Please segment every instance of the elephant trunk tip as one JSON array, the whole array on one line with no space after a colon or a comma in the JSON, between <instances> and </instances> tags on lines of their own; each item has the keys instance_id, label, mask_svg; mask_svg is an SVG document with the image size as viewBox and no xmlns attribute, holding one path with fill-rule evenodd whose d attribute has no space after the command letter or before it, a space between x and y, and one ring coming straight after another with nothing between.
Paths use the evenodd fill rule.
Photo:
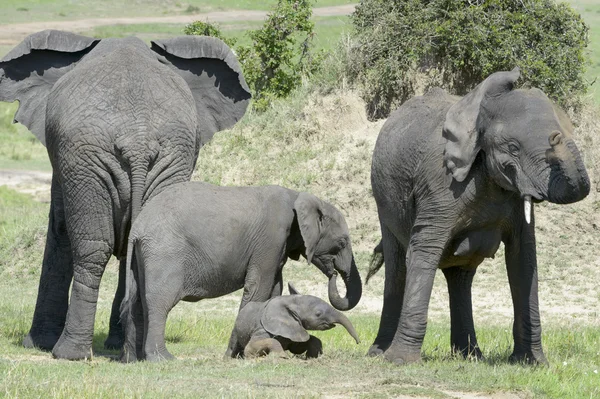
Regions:
<instances>
[{"instance_id":1,"label":"elephant trunk tip","mask_svg":"<svg viewBox=\"0 0 600 399\"><path fill-rule=\"evenodd\" d=\"M337 286L337 273L335 273L330 277L328 285L328 292L329 300L333 307L338 310L345 311L353 309L358 303L362 295L362 283L353 261L353 269L347 274L342 274L342 278L346 286L346 296L342 298L339 294Z\"/></svg>"}]
</instances>

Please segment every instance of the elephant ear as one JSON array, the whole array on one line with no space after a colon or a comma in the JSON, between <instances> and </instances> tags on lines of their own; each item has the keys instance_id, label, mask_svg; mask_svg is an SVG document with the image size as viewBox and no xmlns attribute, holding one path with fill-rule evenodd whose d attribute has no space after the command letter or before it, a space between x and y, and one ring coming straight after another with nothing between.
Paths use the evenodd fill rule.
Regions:
<instances>
[{"instance_id":1,"label":"elephant ear","mask_svg":"<svg viewBox=\"0 0 600 399\"><path fill-rule=\"evenodd\" d=\"M306 256L308 263L311 263L313 257L320 238L323 215L323 202L315 196L306 192L302 192L298 196L294 204L294 208L296 212L299 227L306 249Z\"/></svg>"},{"instance_id":2,"label":"elephant ear","mask_svg":"<svg viewBox=\"0 0 600 399\"><path fill-rule=\"evenodd\" d=\"M208 142L216 132L232 127L244 114L251 97L250 90L245 82L241 68L232 50L223 42L217 38L204 36L186 36L165 40L151 41L151 49L166 59L175 72L182 76L190 88L195 100L200 124L202 145Z\"/></svg>"},{"instance_id":3,"label":"elephant ear","mask_svg":"<svg viewBox=\"0 0 600 399\"><path fill-rule=\"evenodd\" d=\"M446 141L444 156L444 163L458 182L462 182L468 174L477 154L480 149L477 121L480 111L482 101L486 97L493 97L501 95L512 90L515 82L520 76L519 68L515 67L511 72L496 72L488 77L448 110L443 128L442 134Z\"/></svg>"},{"instance_id":4,"label":"elephant ear","mask_svg":"<svg viewBox=\"0 0 600 399\"><path fill-rule=\"evenodd\" d=\"M97 44L99 40L67 32L54 30L45 30L27 36L24 40L0 60L0 101L12 102L18 99L19 107L13 121L23 123L45 146L45 118L47 97L56 81L74 67L77 62Z\"/></svg>"},{"instance_id":5,"label":"elephant ear","mask_svg":"<svg viewBox=\"0 0 600 399\"><path fill-rule=\"evenodd\" d=\"M295 301L298 296L295 295L291 296L281 296L270 299L265 308L261 317L261 324L266 331L272 335L287 338L294 342L305 342L309 340L310 336L303 326L302 321L298 313Z\"/></svg>"}]
</instances>

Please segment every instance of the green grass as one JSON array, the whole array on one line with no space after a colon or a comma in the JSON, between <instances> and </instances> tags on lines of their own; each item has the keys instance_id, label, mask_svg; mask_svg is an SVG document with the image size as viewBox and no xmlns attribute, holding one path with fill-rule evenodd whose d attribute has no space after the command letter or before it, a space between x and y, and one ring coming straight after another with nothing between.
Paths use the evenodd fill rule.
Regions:
<instances>
[{"instance_id":1,"label":"green grass","mask_svg":"<svg viewBox=\"0 0 600 399\"><path fill-rule=\"evenodd\" d=\"M12 103L8 103L0 102L0 169L16 169L37 170L50 171L51 167L45 147L28 130L24 125L12 123L17 107L18 102Z\"/></svg>"},{"instance_id":2,"label":"green grass","mask_svg":"<svg viewBox=\"0 0 600 399\"><path fill-rule=\"evenodd\" d=\"M142 2L138 2L133 5L128 1L114 0L93 1L89 0L3 0L0 4L0 24L42 21L67 20L90 18L159 16L193 14L214 11L219 11L235 9L242 10L267 10L276 4L276 0L257 1L253 0L190 0L186 1L170 0L146 0ZM346 0L319 0L315 2L315 7L319 7L348 4L353 2Z\"/></svg>"},{"instance_id":3,"label":"green grass","mask_svg":"<svg viewBox=\"0 0 600 399\"><path fill-rule=\"evenodd\" d=\"M589 43L588 52L590 63L586 75L586 77L590 83L594 82L590 88L589 92L598 104L600 101L600 3L594 0L569 0L568 3L572 5L582 16L590 28L589 35Z\"/></svg>"}]
</instances>

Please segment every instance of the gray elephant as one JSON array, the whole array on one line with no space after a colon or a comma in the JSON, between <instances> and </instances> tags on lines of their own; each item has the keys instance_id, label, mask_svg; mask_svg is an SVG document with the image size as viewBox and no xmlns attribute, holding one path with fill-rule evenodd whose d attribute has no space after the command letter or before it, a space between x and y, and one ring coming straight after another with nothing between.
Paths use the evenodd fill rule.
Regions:
<instances>
[{"instance_id":1,"label":"gray elephant","mask_svg":"<svg viewBox=\"0 0 600 399\"><path fill-rule=\"evenodd\" d=\"M505 246L505 259L514 308L514 349L510 360L546 363L541 341L533 203L546 200L558 204L574 203L588 196L590 182L580 154L572 138L572 126L566 114L549 100L540 89L512 90L520 74L517 67L512 71L494 73L463 98L452 96L440 89L433 89L423 96L409 100L390 116L383 127L377 140L372 161L372 186L381 226L383 257L375 257L370 269L370 276L385 262L385 283L383 308L378 334L369 351L370 355L384 354L385 359L398 363L418 361L427 323L427 311L436 269L441 268L447 281L450 301L452 348L464 355L482 356L477 341L472 317L471 284L477 267L485 258L494 256L502 241Z\"/></svg>"},{"instance_id":2,"label":"gray elephant","mask_svg":"<svg viewBox=\"0 0 600 399\"><path fill-rule=\"evenodd\" d=\"M337 324L341 324L355 340L357 344L361 342L350 320L344 315L319 298L309 295L299 295L293 286L289 285L290 295L275 297L265 302L250 302L238 312L231 339L225 357L244 357L249 358L267 355L271 353L284 357L286 349L295 355L306 354L306 358L316 358L323 353L321 340L309 334L306 330L327 330L333 328Z\"/></svg>"},{"instance_id":3,"label":"gray elephant","mask_svg":"<svg viewBox=\"0 0 600 399\"><path fill-rule=\"evenodd\" d=\"M24 346L52 349L56 358L81 359L90 356L99 283L111 254L124 260L129 227L145 202L170 185L190 179L201 146L218 131L232 126L245 112L250 94L234 55L226 45L216 38L190 36L152 42L151 49L136 37L98 40L62 31L47 30L29 36L0 61L0 101L19 101L20 105L14 120L25 125L46 145L53 170L52 188L48 232L36 307L30 332L24 339ZM123 287L120 282L113 308L108 346L119 346L118 313ZM73 280L70 304L67 296Z\"/></svg>"},{"instance_id":4,"label":"gray elephant","mask_svg":"<svg viewBox=\"0 0 600 399\"><path fill-rule=\"evenodd\" d=\"M127 291L123 307L122 318L126 327L126 338L122 357L123 361L132 361L140 359L155 360L172 357L165 347L164 333L168 312L180 301L198 301L202 299L219 297L244 287L240 310L250 301L263 302L282 293L282 269L288 258L296 260L303 256L329 278L329 300L338 310L349 310L357 304L362 294L362 283L354 261L348 228L343 215L333 206L309 193L299 192L277 186L247 187L221 187L199 182L189 182L172 186L147 203L132 227L129 240L127 278ZM346 297L340 297L336 283L337 272L341 275L347 289Z\"/></svg>"}]
</instances>

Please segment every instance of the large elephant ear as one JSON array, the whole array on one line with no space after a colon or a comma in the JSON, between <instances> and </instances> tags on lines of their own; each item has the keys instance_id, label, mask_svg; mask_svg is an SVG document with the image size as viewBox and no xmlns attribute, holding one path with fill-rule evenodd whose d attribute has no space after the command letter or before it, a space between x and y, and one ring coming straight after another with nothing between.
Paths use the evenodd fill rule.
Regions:
<instances>
[{"instance_id":1,"label":"large elephant ear","mask_svg":"<svg viewBox=\"0 0 600 399\"><path fill-rule=\"evenodd\" d=\"M27 36L23 41L0 60L0 101L12 102L18 99L19 107L13 121L23 123L45 146L45 118L47 97L57 80L73 68L75 64L97 44L99 40L67 32L54 30L45 30Z\"/></svg>"},{"instance_id":2,"label":"large elephant ear","mask_svg":"<svg viewBox=\"0 0 600 399\"><path fill-rule=\"evenodd\" d=\"M454 179L461 182L466 178L480 148L477 121L482 101L486 97L492 97L501 95L512 90L515 82L520 76L519 68L515 67L511 72L496 72L488 77L448 110L442 132L443 136L446 140L444 159L445 164L452 174Z\"/></svg>"},{"instance_id":3,"label":"large elephant ear","mask_svg":"<svg viewBox=\"0 0 600 399\"><path fill-rule=\"evenodd\" d=\"M289 339L294 342L304 342L308 341L310 337L308 333L304 328L300 317L297 310L297 306L295 302L299 296L297 295L281 296L270 299L264 309L261 319L261 325L270 335L283 337Z\"/></svg>"},{"instance_id":4,"label":"large elephant ear","mask_svg":"<svg viewBox=\"0 0 600 399\"><path fill-rule=\"evenodd\" d=\"M243 117L251 97L250 90L246 83L240 66L232 50L223 42L217 38L204 36L184 36L166 40L151 41L151 49L166 58L172 67L187 83L190 88L195 100L200 124L202 145L210 140L216 132L232 127L237 121Z\"/></svg>"},{"instance_id":5,"label":"large elephant ear","mask_svg":"<svg viewBox=\"0 0 600 399\"><path fill-rule=\"evenodd\" d=\"M302 192L298 196L294 204L294 208L296 212L299 227L306 249L306 257L309 264L312 260L321 234L321 228L323 216L323 202L315 196L306 192Z\"/></svg>"}]
</instances>

